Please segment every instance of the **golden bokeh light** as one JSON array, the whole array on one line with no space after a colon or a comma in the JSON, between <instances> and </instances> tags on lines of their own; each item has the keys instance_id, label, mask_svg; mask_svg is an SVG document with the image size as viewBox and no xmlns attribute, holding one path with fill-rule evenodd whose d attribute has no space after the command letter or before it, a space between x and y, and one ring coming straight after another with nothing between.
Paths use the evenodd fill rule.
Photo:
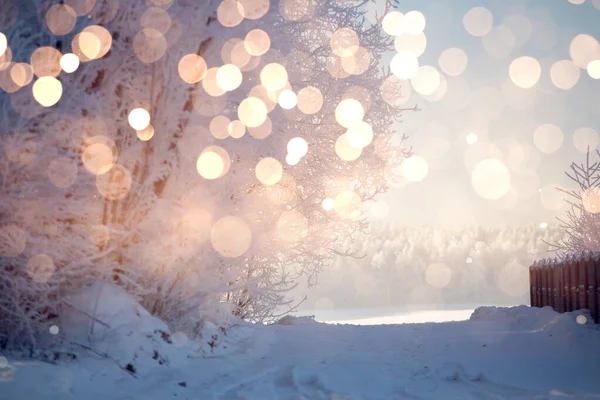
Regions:
<instances>
[{"instance_id":1,"label":"golden bokeh light","mask_svg":"<svg viewBox=\"0 0 600 400\"><path fill-rule=\"evenodd\" d=\"M505 196L509 191L511 187L511 176L509 170L500 160L493 158L486 158L478 163L473 169L471 173L471 183L477 195L488 200L497 200Z\"/></svg>"},{"instance_id":2,"label":"golden bokeh light","mask_svg":"<svg viewBox=\"0 0 600 400\"><path fill-rule=\"evenodd\" d=\"M171 26L171 19L167 11L162 8L158 7L149 7L142 15L140 19L140 24L143 29L153 29L159 32L164 35L167 33Z\"/></svg>"},{"instance_id":3,"label":"golden bokeh light","mask_svg":"<svg viewBox=\"0 0 600 400\"><path fill-rule=\"evenodd\" d=\"M361 103L357 100L350 98L341 101L336 108L335 113L335 117L337 122L342 126L348 128L354 123L360 121L364 118L364 109Z\"/></svg>"},{"instance_id":4,"label":"golden bokeh light","mask_svg":"<svg viewBox=\"0 0 600 400\"><path fill-rule=\"evenodd\" d=\"M113 166L116 160L113 150L105 143L93 143L86 147L82 154L82 161L85 168L91 173L95 175L101 175L107 173Z\"/></svg>"},{"instance_id":5,"label":"golden bokeh light","mask_svg":"<svg viewBox=\"0 0 600 400\"><path fill-rule=\"evenodd\" d=\"M78 50L85 56L85 60L91 60L95 59L99 56L101 49L101 43L98 37L94 34L90 32L82 32L77 35L78 41Z\"/></svg>"},{"instance_id":6,"label":"golden bokeh light","mask_svg":"<svg viewBox=\"0 0 600 400\"><path fill-rule=\"evenodd\" d=\"M317 87L308 86L303 88L298 92L297 97L297 104L298 108L301 112L305 114L310 115L314 114L320 111L323 105L323 97L320 90Z\"/></svg>"},{"instance_id":7,"label":"golden bokeh light","mask_svg":"<svg viewBox=\"0 0 600 400\"><path fill-rule=\"evenodd\" d=\"M433 263L426 269L425 274L425 279L428 284L436 288L441 289L445 287L450 283L452 274L450 268L446 265L442 263Z\"/></svg>"},{"instance_id":8,"label":"golden bokeh light","mask_svg":"<svg viewBox=\"0 0 600 400\"><path fill-rule=\"evenodd\" d=\"M356 53L360 46L360 42L357 34L352 29L348 28L340 28L333 33L330 40L330 46L333 53L339 57L348 57L352 56Z\"/></svg>"},{"instance_id":9,"label":"golden bokeh light","mask_svg":"<svg viewBox=\"0 0 600 400\"><path fill-rule=\"evenodd\" d=\"M283 168L281 164L277 159L271 157L267 157L260 160L257 164L255 170L255 174L257 179L263 184L267 186L276 185L282 178L283 172Z\"/></svg>"},{"instance_id":10,"label":"golden bokeh light","mask_svg":"<svg viewBox=\"0 0 600 400\"><path fill-rule=\"evenodd\" d=\"M582 127L574 131L573 138L573 143L576 149L583 154L587 154L588 150L592 152L597 149L600 143L600 138L598 132L594 129L590 127Z\"/></svg>"},{"instance_id":11,"label":"golden bokeh light","mask_svg":"<svg viewBox=\"0 0 600 400\"><path fill-rule=\"evenodd\" d=\"M96 0L64 0L63 3L73 9L77 16L82 16L90 13L93 9L96 4Z\"/></svg>"},{"instance_id":12,"label":"golden bokeh light","mask_svg":"<svg viewBox=\"0 0 600 400\"><path fill-rule=\"evenodd\" d=\"M219 177L223 177L224 176L229 172L231 165L231 159L227 151L223 148L219 146L212 145L207 147L202 151L202 153L211 152L218 154L221 158L223 162L224 167Z\"/></svg>"},{"instance_id":13,"label":"golden bokeh light","mask_svg":"<svg viewBox=\"0 0 600 400\"><path fill-rule=\"evenodd\" d=\"M297 95L291 90L284 90L279 94L278 98L278 102L281 108L288 110L293 109L297 104Z\"/></svg>"},{"instance_id":14,"label":"golden bokeh light","mask_svg":"<svg viewBox=\"0 0 600 400\"><path fill-rule=\"evenodd\" d=\"M5 34L1 32L0 33L0 57L2 57L6 51L8 47L8 41Z\"/></svg>"},{"instance_id":15,"label":"golden bokeh light","mask_svg":"<svg viewBox=\"0 0 600 400\"><path fill-rule=\"evenodd\" d=\"M52 259L48 255L44 254L36 254L28 260L26 267L26 272L30 279L37 283L45 283L49 281L54 274L56 268Z\"/></svg>"},{"instance_id":16,"label":"golden bokeh light","mask_svg":"<svg viewBox=\"0 0 600 400\"><path fill-rule=\"evenodd\" d=\"M427 46L427 39L425 34L422 32L415 35L407 34L403 34L395 37L395 48L398 53L406 52L414 54L416 57L420 57L425 51Z\"/></svg>"},{"instance_id":17,"label":"golden bokeh light","mask_svg":"<svg viewBox=\"0 0 600 400\"><path fill-rule=\"evenodd\" d=\"M342 191L335 197L334 202L334 208L336 212L341 218L346 219L356 219L360 216L362 207L362 203L359 195L350 189L347 189Z\"/></svg>"},{"instance_id":18,"label":"golden bokeh light","mask_svg":"<svg viewBox=\"0 0 600 400\"><path fill-rule=\"evenodd\" d=\"M424 180L428 174L429 170L429 165L427 161L422 157L414 155L402 161L401 168L401 172L403 177L407 180L411 182L420 182Z\"/></svg>"},{"instance_id":19,"label":"golden bokeh light","mask_svg":"<svg viewBox=\"0 0 600 400\"><path fill-rule=\"evenodd\" d=\"M272 120L267 116L265 120L262 124L257 127L248 127L248 132L250 136L256 139L264 139L270 135L273 127Z\"/></svg>"},{"instance_id":20,"label":"golden bokeh light","mask_svg":"<svg viewBox=\"0 0 600 400\"><path fill-rule=\"evenodd\" d=\"M352 146L348 140L347 135L343 134L336 140L335 147L336 154L344 161L353 161L359 158L362 153L362 149Z\"/></svg>"},{"instance_id":21,"label":"golden bokeh light","mask_svg":"<svg viewBox=\"0 0 600 400\"><path fill-rule=\"evenodd\" d=\"M600 190L596 187L590 187L585 189L581 195L583 208L589 213L594 214L600 213Z\"/></svg>"},{"instance_id":22,"label":"golden bokeh light","mask_svg":"<svg viewBox=\"0 0 600 400\"><path fill-rule=\"evenodd\" d=\"M287 147L288 154L294 158L300 159L306 155L308 151L308 144L305 139L299 137L295 137L288 142Z\"/></svg>"},{"instance_id":23,"label":"golden bokeh light","mask_svg":"<svg viewBox=\"0 0 600 400\"><path fill-rule=\"evenodd\" d=\"M32 54L30 60L30 64L36 76L41 78L47 76L54 77L58 76L61 70L60 61L62 54L56 49L52 47L38 47Z\"/></svg>"},{"instance_id":24,"label":"golden bokeh light","mask_svg":"<svg viewBox=\"0 0 600 400\"><path fill-rule=\"evenodd\" d=\"M136 134L138 138L139 139L143 141L147 141L151 139L154 135L155 131L153 126L151 124L147 124L149 125L145 128L141 130L136 130Z\"/></svg>"},{"instance_id":25,"label":"golden bokeh light","mask_svg":"<svg viewBox=\"0 0 600 400\"><path fill-rule=\"evenodd\" d=\"M275 63L272 63L265 65L260 74L260 80L262 85L269 91L277 91L285 87L288 82L288 75L286 69L281 64Z\"/></svg>"},{"instance_id":26,"label":"golden bokeh light","mask_svg":"<svg viewBox=\"0 0 600 400\"><path fill-rule=\"evenodd\" d=\"M62 157L52 160L48 166L47 173L49 180L57 187L63 189L70 187L76 182L78 174L78 169L76 164L72 159Z\"/></svg>"},{"instance_id":27,"label":"golden bokeh light","mask_svg":"<svg viewBox=\"0 0 600 400\"><path fill-rule=\"evenodd\" d=\"M397 11L391 11L385 15L382 21L382 27L385 32L386 33L391 36L396 36L401 35L404 31L403 20L404 22L404 15Z\"/></svg>"},{"instance_id":28,"label":"golden bokeh light","mask_svg":"<svg viewBox=\"0 0 600 400\"><path fill-rule=\"evenodd\" d=\"M252 237L252 233L247 223L241 218L233 216L227 216L218 220L212 227L210 236L213 249L222 256L228 258L236 258L242 255L251 248Z\"/></svg>"},{"instance_id":29,"label":"golden bokeh light","mask_svg":"<svg viewBox=\"0 0 600 400\"><path fill-rule=\"evenodd\" d=\"M466 70L468 62L468 57L465 51L459 48L449 48L442 53L439 58L439 65L443 72L450 76L459 76Z\"/></svg>"},{"instance_id":30,"label":"golden bokeh light","mask_svg":"<svg viewBox=\"0 0 600 400\"><path fill-rule=\"evenodd\" d=\"M232 38L225 43L221 52L221 56L225 64L232 64L237 66L244 72L250 71L256 68L260 62L260 56L253 56L247 52L244 41L238 38Z\"/></svg>"},{"instance_id":31,"label":"golden bokeh light","mask_svg":"<svg viewBox=\"0 0 600 400\"><path fill-rule=\"evenodd\" d=\"M430 95L434 94L440 85L441 81L441 77L439 72L435 68L431 66L420 66L411 79L411 84L414 90L418 93L424 95Z\"/></svg>"},{"instance_id":32,"label":"golden bokeh light","mask_svg":"<svg viewBox=\"0 0 600 400\"><path fill-rule=\"evenodd\" d=\"M600 78L600 58L599 60L595 60L589 63L587 67L587 71L590 77L594 79L599 80Z\"/></svg>"},{"instance_id":33,"label":"golden bokeh light","mask_svg":"<svg viewBox=\"0 0 600 400\"><path fill-rule=\"evenodd\" d=\"M537 127L533 135L533 141L538 150L546 154L550 154L554 153L559 150L562 146L564 140L564 136L562 130L558 126L551 124L544 124Z\"/></svg>"},{"instance_id":34,"label":"golden bokeh light","mask_svg":"<svg viewBox=\"0 0 600 400\"><path fill-rule=\"evenodd\" d=\"M220 155L215 152L211 151L205 151L198 157L196 165L197 170L200 176L208 180L213 180L219 178L223 172L225 168L224 161Z\"/></svg>"},{"instance_id":35,"label":"golden bokeh light","mask_svg":"<svg viewBox=\"0 0 600 400\"><path fill-rule=\"evenodd\" d=\"M491 31L493 24L493 15L487 8L483 7L476 7L471 9L464 15L463 20L463 24L468 33L474 36L481 37L487 35Z\"/></svg>"},{"instance_id":36,"label":"golden bokeh light","mask_svg":"<svg viewBox=\"0 0 600 400\"><path fill-rule=\"evenodd\" d=\"M160 31L150 28L140 30L135 36L133 43L134 54L144 63L153 63L159 60L166 52L168 44L164 36Z\"/></svg>"},{"instance_id":37,"label":"golden bokeh light","mask_svg":"<svg viewBox=\"0 0 600 400\"><path fill-rule=\"evenodd\" d=\"M12 51L8 46L4 51L4 52L0 57L0 71L7 69L11 64L12 62Z\"/></svg>"},{"instance_id":38,"label":"golden bokeh light","mask_svg":"<svg viewBox=\"0 0 600 400\"><path fill-rule=\"evenodd\" d=\"M128 169L119 164L114 164L112 168L107 173L98 175L96 177L96 187L99 193L107 200L119 200L125 198L131 189L132 179L131 175Z\"/></svg>"},{"instance_id":39,"label":"golden bokeh light","mask_svg":"<svg viewBox=\"0 0 600 400\"><path fill-rule=\"evenodd\" d=\"M291 154L287 154L285 160L288 165L293 166L297 165L300 161L300 158L295 157Z\"/></svg>"},{"instance_id":40,"label":"golden bokeh light","mask_svg":"<svg viewBox=\"0 0 600 400\"><path fill-rule=\"evenodd\" d=\"M541 66L537 59L527 56L516 58L509 66L509 75L514 84L524 89L529 89L536 85L541 76Z\"/></svg>"},{"instance_id":41,"label":"golden bokeh light","mask_svg":"<svg viewBox=\"0 0 600 400\"><path fill-rule=\"evenodd\" d=\"M347 130L346 135L348 142L354 147L362 149L366 147L372 142L373 138L373 130L370 124L364 121L359 121L352 124Z\"/></svg>"},{"instance_id":42,"label":"golden bokeh light","mask_svg":"<svg viewBox=\"0 0 600 400\"><path fill-rule=\"evenodd\" d=\"M269 10L270 4L270 0L239 0L239 2L242 6L244 10L245 18L247 19L254 20L259 19L266 15Z\"/></svg>"},{"instance_id":43,"label":"golden bokeh light","mask_svg":"<svg viewBox=\"0 0 600 400\"><path fill-rule=\"evenodd\" d=\"M202 82L203 89L211 96L216 97L221 96L227 92L221 88L217 83L217 73L219 69L217 66L212 68L208 69Z\"/></svg>"},{"instance_id":44,"label":"golden bokeh light","mask_svg":"<svg viewBox=\"0 0 600 400\"><path fill-rule=\"evenodd\" d=\"M419 68L419 62L417 58L413 53L407 52L397 53L392 59L390 66L391 70L394 75L400 79L406 80L412 78Z\"/></svg>"},{"instance_id":45,"label":"golden bokeh light","mask_svg":"<svg viewBox=\"0 0 600 400\"><path fill-rule=\"evenodd\" d=\"M245 36L244 43L244 47L248 54L255 56L261 56L265 54L269 50L271 45L271 41L269 35L264 31L260 29L253 29Z\"/></svg>"},{"instance_id":46,"label":"golden bokeh light","mask_svg":"<svg viewBox=\"0 0 600 400\"><path fill-rule=\"evenodd\" d=\"M467 144L472 145L476 143L478 139L478 135L474 133L470 133L466 136L466 140L465 138Z\"/></svg>"},{"instance_id":47,"label":"golden bokeh light","mask_svg":"<svg viewBox=\"0 0 600 400\"><path fill-rule=\"evenodd\" d=\"M248 97L243 100L238 107L238 118L245 126L254 128L258 127L264 123L267 117L268 110L263 101L256 97Z\"/></svg>"},{"instance_id":48,"label":"golden bokeh light","mask_svg":"<svg viewBox=\"0 0 600 400\"><path fill-rule=\"evenodd\" d=\"M304 238L308 235L309 225L307 218L301 213L295 210L283 212L278 219L276 225L277 239L286 244L293 244Z\"/></svg>"},{"instance_id":49,"label":"golden bokeh light","mask_svg":"<svg viewBox=\"0 0 600 400\"><path fill-rule=\"evenodd\" d=\"M143 130L150 124L151 120L150 115L148 111L142 108L136 108L131 111L128 115L128 123L134 130L139 131Z\"/></svg>"},{"instance_id":50,"label":"golden bokeh light","mask_svg":"<svg viewBox=\"0 0 600 400\"><path fill-rule=\"evenodd\" d=\"M216 74L216 78L217 84L222 90L227 91L232 91L238 88L241 84L243 80L242 73L238 67L232 64L225 64L218 69Z\"/></svg>"},{"instance_id":51,"label":"golden bokeh light","mask_svg":"<svg viewBox=\"0 0 600 400\"><path fill-rule=\"evenodd\" d=\"M581 75L579 67L570 60L562 60L552 64L550 71L550 75L552 83L558 88L564 90L569 90L575 86L579 80Z\"/></svg>"},{"instance_id":52,"label":"golden bokeh light","mask_svg":"<svg viewBox=\"0 0 600 400\"><path fill-rule=\"evenodd\" d=\"M342 58L332 54L326 58L326 68L330 75L335 78L340 79L344 79L351 75L344 70L342 63Z\"/></svg>"},{"instance_id":53,"label":"golden bokeh light","mask_svg":"<svg viewBox=\"0 0 600 400\"><path fill-rule=\"evenodd\" d=\"M209 128L211 135L217 139L226 139L229 135L228 127L231 121L227 116L220 115L213 118L209 124Z\"/></svg>"},{"instance_id":54,"label":"golden bokeh light","mask_svg":"<svg viewBox=\"0 0 600 400\"><path fill-rule=\"evenodd\" d=\"M579 68L584 69L588 68L589 63L596 60L600 60L600 44L596 38L587 34L580 34L575 36L570 43L569 52L572 60Z\"/></svg>"},{"instance_id":55,"label":"golden bokeh light","mask_svg":"<svg viewBox=\"0 0 600 400\"><path fill-rule=\"evenodd\" d=\"M248 97L255 97L261 100L267 108L268 112L273 111L277 105L277 99L271 99L270 94L265 87L259 84L253 87L250 91Z\"/></svg>"},{"instance_id":56,"label":"golden bokeh light","mask_svg":"<svg viewBox=\"0 0 600 400\"><path fill-rule=\"evenodd\" d=\"M33 85L32 89L34 98L38 103L44 107L50 107L54 105L59 101L62 96L63 91L61 82L57 79L51 76L43 76L37 80Z\"/></svg>"},{"instance_id":57,"label":"golden bokeh light","mask_svg":"<svg viewBox=\"0 0 600 400\"><path fill-rule=\"evenodd\" d=\"M83 29L80 35L85 34L83 37L79 36L79 45L82 52L84 47L88 47L87 53L95 53L95 57L90 57L86 54L90 59L98 59L104 57L110 50L112 46L112 36L106 28L98 25L90 25ZM96 47L99 43L99 50L96 52ZM87 39L88 43L84 43ZM87 34L93 35L93 37L88 35Z\"/></svg>"},{"instance_id":58,"label":"golden bokeh light","mask_svg":"<svg viewBox=\"0 0 600 400\"><path fill-rule=\"evenodd\" d=\"M344 57L341 58L341 65L343 70L347 73L353 75L358 75L362 74L367 71L371 64L371 57L368 51L364 47L360 47L352 56Z\"/></svg>"},{"instance_id":59,"label":"golden bokeh light","mask_svg":"<svg viewBox=\"0 0 600 400\"><path fill-rule=\"evenodd\" d=\"M12 224L0 226L0 257L17 257L21 255L25 249L27 241L27 234L19 226Z\"/></svg>"},{"instance_id":60,"label":"golden bokeh light","mask_svg":"<svg viewBox=\"0 0 600 400\"><path fill-rule=\"evenodd\" d=\"M80 61L78 56L72 53L66 53L61 57L60 61L60 65L62 69L65 73L71 73L75 72L78 68L80 64Z\"/></svg>"},{"instance_id":61,"label":"golden bokeh light","mask_svg":"<svg viewBox=\"0 0 600 400\"><path fill-rule=\"evenodd\" d=\"M223 0L220 4L217 9L217 19L223 26L228 27L234 27L240 24L243 20L245 16L245 12L244 8L241 3L235 0Z\"/></svg>"},{"instance_id":62,"label":"golden bokeh light","mask_svg":"<svg viewBox=\"0 0 600 400\"><path fill-rule=\"evenodd\" d=\"M55 35L60 36L65 35L72 31L75 26L77 18L75 10L70 6L63 4L53 4L48 10L46 14L46 23L50 31Z\"/></svg>"},{"instance_id":63,"label":"golden bokeh light","mask_svg":"<svg viewBox=\"0 0 600 400\"><path fill-rule=\"evenodd\" d=\"M21 87L28 85L32 80L34 75L32 67L26 63L16 63L11 66L10 73L11 78L15 84Z\"/></svg>"},{"instance_id":64,"label":"golden bokeh light","mask_svg":"<svg viewBox=\"0 0 600 400\"><path fill-rule=\"evenodd\" d=\"M232 120L228 125L228 133L232 138L237 139L243 137L246 131L246 127L242 121L238 120Z\"/></svg>"},{"instance_id":65,"label":"golden bokeh light","mask_svg":"<svg viewBox=\"0 0 600 400\"><path fill-rule=\"evenodd\" d=\"M206 62L202 57L195 54L188 54L183 56L180 60L178 64L178 73L181 79L185 82L189 84L195 84L201 81L206 76L208 68Z\"/></svg>"},{"instance_id":66,"label":"golden bokeh light","mask_svg":"<svg viewBox=\"0 0 600 400\"><path fill-rule=\"evenodd\" d=\"M326 211L330 211L334 209L335 205L335 200L331 198L325 198L322 202L322 208Z\"/></svg>"},{"instance_id":67,"label":"golden bokeh light","mask_svg":"<svg viewBox=\"0 0 600 400\"><path fill-rule=\"evenodd\" d=\"M402 23L403 31L410 35L417 35L421 34L424 30L426 26L426 18L421 12L417 11L410 11L404 15Z\"/></svg>"}]
</instances>

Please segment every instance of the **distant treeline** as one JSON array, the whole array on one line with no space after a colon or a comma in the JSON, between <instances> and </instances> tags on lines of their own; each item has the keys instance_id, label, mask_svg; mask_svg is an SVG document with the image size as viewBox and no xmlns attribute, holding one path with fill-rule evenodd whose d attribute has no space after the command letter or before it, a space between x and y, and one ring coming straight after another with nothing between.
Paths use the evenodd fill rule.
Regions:
<instances>
[{"instance_id":1,"label":"distant treeline","mask_svg":"<svg viewBox=\"0 0 600 400\"><path fill-rule=\"evenodd\" d=\"M399 223L380 223L372 226L371 234L354 243L351 247L360 249L358 255L365 258L339 258L334 265L319 276L318 285L308 291L308 297L302 308L306 309L325 308L357 308L381 306L470 304L528 304L528 268L535 259L554 256L545 242L554 243L563 236L563 230L556 226L531 226L498 228L470 227L454 230L430 227L406 227Z\"/></svg>"}]
</instances>

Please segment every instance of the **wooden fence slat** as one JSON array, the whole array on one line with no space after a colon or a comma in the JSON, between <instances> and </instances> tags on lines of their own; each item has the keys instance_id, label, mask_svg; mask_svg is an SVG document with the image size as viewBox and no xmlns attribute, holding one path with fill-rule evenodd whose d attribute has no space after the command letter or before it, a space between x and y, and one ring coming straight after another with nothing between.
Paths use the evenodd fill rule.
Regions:
<instances>
[{"instance_id":1,"label":"wooden fence slat","mask_svg":"<svg viewBox=\"0 0 600 400\"><path fill-rule=\"evenodd\" d=\"M560 313L564 312L563 311L562 296L562 284L561 280L562 276L561 277L562 271L562 263L557 263L554 267L552 271L553 281L553 306L554 310Z\"/></svg>"},{"instance_id":2,"label":"wooden fence slat","mask_svg":"<svg viewBox=\"0 0 600 400\"><path fill-rule=\"evenodd\" d=\"M586 263L588 283L586 290L587 300L587 305L590 310L593 317L597 324L598 312L598 300L596 294L598 282L597 281L596 269L595 268L596 263L593 257L589 257Z\"/></svg>"},{"instance_id":3,"label":"wooden fence slat","mask_svg":"<svg viewBox=\"0 0 600 400\"><path fill-rule=\"evenodd\" d=\"M579 282L579 276L578 260L575 258L570 266L570 297L571 303L568 311L574 311L579 309L579 298L578 294Z\"/></svg>"},{"instance_id":4,"label":"wooden fence slat","mask_svg":"<svg viewBox=\"0 0 600 400\"><path fill-rule=\"evenodd\" d=\"M587 288L588 284L587 273L587 267L588 257L580 257L578 264L578 285L577 289L578 293L578 309L589 309L587 299Z\"/></svg>"}]
</instances>

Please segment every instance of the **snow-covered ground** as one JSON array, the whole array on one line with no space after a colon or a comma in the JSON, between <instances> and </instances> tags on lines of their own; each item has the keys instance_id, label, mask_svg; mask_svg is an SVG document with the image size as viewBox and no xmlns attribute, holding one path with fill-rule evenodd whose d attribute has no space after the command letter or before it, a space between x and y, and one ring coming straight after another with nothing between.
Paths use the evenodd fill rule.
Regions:
<instances>
[{"instance_id":1,"label":"snow-covered ground","mask_svg":"<svg viewBox=\"0 0 600 400\"><path fill-rule=\"evenodd\" d=\"M214 399L296 400L301 399L442 399L446 400L491 399L545 399L600 398L600 331L597 326L584 322L578 313L558 315L550 309L534 309L522 306L511 308L484 307L476 310L469 320L457 322L370 326L321 324L307 318L285 318L279 325L261 326L242 326L230 329L228 343L234 344L224 352L208 357L189 358L191 343L174 343L164 350L170 361L139 370L133 375L126 372L114 361L85 352L77 360L52 364L47 362L7 359L8 366L0 364L0 400L89 399L115 400Z\"/></svg>"}]
</instances>

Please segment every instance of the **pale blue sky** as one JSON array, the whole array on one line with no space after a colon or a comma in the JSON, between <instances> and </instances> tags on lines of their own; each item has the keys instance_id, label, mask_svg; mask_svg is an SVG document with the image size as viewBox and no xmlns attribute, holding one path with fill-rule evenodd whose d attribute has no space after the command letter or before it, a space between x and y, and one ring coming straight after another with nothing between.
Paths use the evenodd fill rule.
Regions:
<instances>
[{"instance_id":1,"label":"pale blue sky","mask_svg":"<svg viewBox=\"0 0 600 400\"><path fill-rule=\"evenodd\" d=\"M493 87L501 91L509 79L508 70L510 64L515 58L528 55L541 61L543 75L535 89L535 103L523 110L515 109L505 102L502 112L495 118L482 114L480 102L476 101L457 113L452 111L452 103L457 98L464 100L470 96L450 91L440 102L430 103L414 92L406 106L418 105L422 110L419 114L407 113L399 130L409 135L416 154L430 155L433 140L446 141L449 148L435 163L423 182L410 184L403 188L393 188L383 198L390 206L390 218L403 221L410 225L515 224L550 222L564 211L547 209L540 199L539 189L554 184L565 184L564 171L572 161L582 162L586 157L573 145L573 132L580 127L591 127L600 133L600 81L591 79L585 70L581 70L581 78L573 89L566 91L556 88L549 79L549 67L555 61L569 59L569 44L576 35L585 33L600 40L600 12L590 0L581 5L574 5L565 0L511 0L477 1L471 0L451 1L401 0L398 11L405 13L411 10L420 10L426 17L427 50L419 59L421 65L431 65L439 68L438 57L447 48L458 47L468 52L469 64L461 79L467 82L473 93L484 87ZM529 171L535 171L537 179L512 173L513 181L523 195L517 201L507 198L496 201L482 200L474 191L471 185L469 172L465 166L464 155L468 147L463 137L471 131L503 150L510 142L535 149L533 133L537 125L550 123L559 126L564 134L563 146L554 154L543 154L536 150ZM465 13L474 6L484 6L494 14L494 26L500 25L507 15L519 14L530 20L533 26L531 38L504 58L493 58L484 51L481 38L472 36L465 30L462 20ZM600 8L600 1L596 0L596 6ZM548 197L548 189L544 193Z\"/></svg>"}]
</instances>

